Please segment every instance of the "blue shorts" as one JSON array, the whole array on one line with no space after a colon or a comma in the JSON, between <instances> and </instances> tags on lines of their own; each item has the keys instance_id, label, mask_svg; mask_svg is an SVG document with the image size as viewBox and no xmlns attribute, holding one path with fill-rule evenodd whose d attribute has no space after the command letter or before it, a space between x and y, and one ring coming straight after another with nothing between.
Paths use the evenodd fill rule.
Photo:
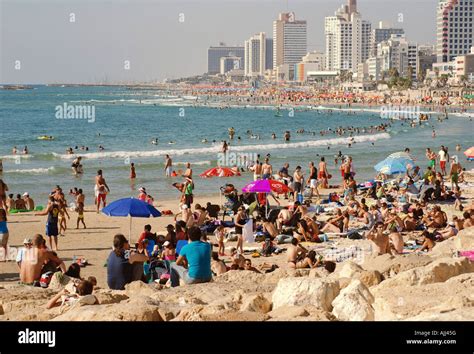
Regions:
<instances>
[{"instance_id":1,"label":"blue shorts","mask_svg":"<svg viewBox=\"0 0 474 354\"><path fill-rule=\"evenodd\" d=\"M53 224L47 223L46 226L46 232L45 230L46 235L50 237L53 236L58 236L59 233L57 224Z\"/></svg>"}]
</instances>

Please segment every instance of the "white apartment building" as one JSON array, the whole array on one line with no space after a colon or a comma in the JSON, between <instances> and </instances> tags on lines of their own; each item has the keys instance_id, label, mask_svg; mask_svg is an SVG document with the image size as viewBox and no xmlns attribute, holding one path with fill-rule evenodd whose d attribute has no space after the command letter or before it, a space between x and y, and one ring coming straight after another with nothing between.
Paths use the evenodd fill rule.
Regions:
<instances>
[{"instance_id":1,"label":"white apartment building","mask_svg":"<svg viewBox=\"0 0 474 354\"><path fill-rule=\"evenodd\" d=\"M458 56L468 54L471 46L474 46L473 33L473 26L474 18L473 14L474 0L439 0L437 12L437 63L453 61Z\"/></svg>"},{"instance_id":2,"label":"white apartment building","mask_svg":"<svg viewBox=\"0 0 474 354\"><path fill-rule=\"evenodd\" d=\"M260 32L249 39L245 42L244 47L245 51L244 60L244 68L245 76L253 77L258 76L264 76L266 68L266 56L267 52L266 45L266 36L264 32Z\"/></svg>"},{"instance_id":3,"label":"white apartment building","mask_svg":"<svg viewBox=\"0 0 474 354\"><path fill-rule=\"evenodd\" d=\"M294 65L301 61L302 57L307 54L307 23L303 20L296 20L294 12L288 13L280 13L278 20L273 21L273 69L277 70L278 66L287 64L289 67L289 75L292 76L294 69Z\"/></svg>"},{"instance_id":4,"label":"white apartment building","mask_svg":"<svg viewBox=\"0 0 474 354\"><path fill-rule=\"evenodd\" d=\"M381 60L381 71L387 71L394 68L396 68L400 76L405 77L408 75L410 66L412 69L412 79L416 80L417 74L418 49L416 44L412 44L407 42L405 35L392 35L390 39L382 42L378 44L377 55Z\"/></svg>"},{"instance_id":5,"label":"white apartment building","mask_svg":"<svg viewBox=\"0 0 474 354\"><path fill-rule=\"evenodd\" d=\"M344 5L335 12L335 16L330 16L325 18L326 56L326 70L349 70L353 72L357 72L359 63L365 62L369 57L370 53L371 31L371 23L362 19L360 14L357 10L357 4L356 0L349 0L348 5Z\"/></svg>"}]
</instances>

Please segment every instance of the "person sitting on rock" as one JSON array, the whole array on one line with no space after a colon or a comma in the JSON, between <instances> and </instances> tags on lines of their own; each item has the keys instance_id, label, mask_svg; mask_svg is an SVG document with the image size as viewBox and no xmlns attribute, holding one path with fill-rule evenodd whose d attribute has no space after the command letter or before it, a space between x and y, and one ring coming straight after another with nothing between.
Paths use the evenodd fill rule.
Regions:
<instances>
[{"instance_id":1,"label":"person sitting on rock","mask_svg":"<svg viewBox=\"0 0 474 354\"><path fill-rule=\"evenodd\" d=\"M172 287L179 286L179 280L182 279L187 284L192 284L209 282L212 278L211 265L211 243L201 241L201 231L199 227L193 226L187 231L191 242L184 246L180 251L179 256L176 262L171 264L170 278Z\"/></svg>"}]
</instances>

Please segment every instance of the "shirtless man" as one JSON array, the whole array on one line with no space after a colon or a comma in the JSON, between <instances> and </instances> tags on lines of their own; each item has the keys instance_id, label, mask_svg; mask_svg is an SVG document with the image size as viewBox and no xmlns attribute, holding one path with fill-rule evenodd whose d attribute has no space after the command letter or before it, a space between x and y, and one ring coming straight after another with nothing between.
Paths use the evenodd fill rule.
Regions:
<instances>
[{"instance_id":1,"label":"shirtless man","mask_svg":"<svg viewBox=\"0 0 474 354\"><path fill-rule=\"evenodd\" d=\"M429 148L426 149L426 153L425 155L428 160L429 160L429 168L430 166L433 171L436 171L436 161L437 155Z\"/></svg>"},{"instance_id":2,"label":"shirtless man","mask_svg":"<svg viewBox=\"0 0 474 354\"><path fill-rule=\"evenodd\" d=\"M454 156L451 164L450 171L449 176L450 174L451 184L451 189L455 190L454 189L454 185L457 187L455 188L459 188L458 182L459 176L459 174L462 170L461 166L458 161L457 158L457 156Z\"/></svg>"},{"instance_id":3,"label":"shirtless man","mask_svg":"<svg viewBox=\"0 0 474 354\"><path fill-rule=\"evenodd\" d=\"M43 247L44 238L38 234L33 237L33 247L27 250L21 263L20 272L20 279L23 284L31 285L40 280L42 271L43 265L51 261L58 264L63 274L66 272L66 267L63 261L56 256L55 256L53 252L49 251Z\"/></svg>"},{"instance_id":4,"label":"shirtless man","mask_svg":"<svg viewBox=\"0 0 474 354\"><path fill-rule=\"evenodd\" d=\"M319 164L319 172L318 179L320 180L322 187L322 188L327 189L328 187L328 176L327 165L324 157L321 157L321 160Z\"/></svg>"},{"instance_id":5,"label":"shirtless man","mask_svg":"<svg viewBox=\"0 0 474 354\"><path fill-rule=\"evenodd\" d=\"M168 154L166 154L165 159L165 166L164 168L165 172L165 176L167 177L171 177L172 171L172 160Z\"/></svg>"},{"instance_id":6,"label":"shirtless man","mask_svg":"<svg viewBox=\"0 0 474 354\"><path fill-rule=\"evenodd\" d=\"M254 181L260 180L262 175L262 170L263 168L262 163L257 161L251 168L250 168L252 172L253 170L254 176Z\"/></svg>"},{"instance_id":7,"label":"shirtless man","mask_svg":"<svg viewBox=\"0 0 474 354\"><path fill-rule=\"evenodd\" d=\"M297 194L302 193L304 180L304 177L301 171L301 166L297 166L293 175L294 183L294 187L296 195Z\"/></svg>"},{"instance_id":8,"label":"shirtless man","mask_svg":"<svg viewBox=\"0 0 474 354\"><path fill-rule=\"evenodd\" d=\"M262 166L262 178L265 179L271 179L273 174L273 171L272 166L269 162L269 158L265 158L265 161L263 165Z\"/></svg>"},{"instance_id":9,"label":"shirtless man","mask_svg":"<svg viewBox=\"0 0 474 354\"><path fill-rule=\"evenodd\" d=\"M389 237L383 233L384 224L380 222L377 222L371 231L370 230L367 236L367 239L371 240L374 246L374 253L381 255L388 253L390 253L390 248Z\"/></svg>"},{"instance_id":10,"label":"shirtless man","mask_svg":"<svg viewBox=\"0 0 474 354\"><path fill-rule=\"evenodd\" d=\"M192 179L192 174L193 172L191 168L191 165L188 161L186 164L186 168L185 172L182 176L182 177Z\"/></svg>"},{"instance_id":11,"label":"shirtless man","mask_svg":"<svg viewBox=\"0 0 474 354\"><path fill-rule=\"evenodd\" d=\"M403 252L404 243L402 235L397 231L397 227L393 224L390 229L389 240L391 244L392 254L396 255L397 254L402 254Z\"/></svg>"},{"instance_id":12,"label":"shirtless man","mask_svg":"<svg viewBox=\"0 0 474 354\"><path fill-rule=\"evenodd\" d=\"M282 230L283 225L286 225L290 220L292 216L292 212L288 209L287 208L283 208L278 215L277 220L277 226L278 230Z\"/></svg>"},{"instance_id":13,"label":"shirtless man","mask_svg":"<svg viewBox=\"0 0 474 354\"><path fill-rule=\"evenodd\" d=\"M450 222L447 227L437 232L438 236L442 239L445 240L449 238L453 237L457 235L459 230L456 227L454 222Z\"/></svg>"},{"instance_id":14,"label":"shirtless man","mask_svg":"<svg viewBox=\"0 0 474 354\"><path fill-rule=\"evenodd\" d=\"M98 170L97 172L97 176L95 178L95 187L96 201L97 213L99 213L100 206L101 200L103 203L103 207L107 206L106 205L106 196L107 192L110 192L110 189L107 184L104 177L103 176L102 170Z\"/></svg>"},{"instance_id":15,"label":"shirtless man","mask_svg":"<svg viewBox=\"0 0 474 354\"><path fill-rule=\"evenodd\" d=\"M288 267L291 268L295 269L296 267L297 261L299 254L304 255L308 252L307 251L304 247L300 245L298 240L295 238L293 238L290 245L287 250L287 259Z\"/></svg>"},{"instance_id":16,"label":"shirtless man","mask_svg":"<svg viewBox=\"0 0 474 354\"><path fill-rule=\"evenodd\" d=\"M21 210L25 210L26 209L26 205L24 200L22 198L20 194L17 194L15 202L15 209Z\"/></svg>"}]
</instances>

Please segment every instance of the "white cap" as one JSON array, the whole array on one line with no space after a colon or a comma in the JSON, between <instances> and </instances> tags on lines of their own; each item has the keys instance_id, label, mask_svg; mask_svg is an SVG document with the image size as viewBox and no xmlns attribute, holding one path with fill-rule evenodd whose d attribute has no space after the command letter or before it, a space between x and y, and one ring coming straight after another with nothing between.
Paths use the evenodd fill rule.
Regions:
<instances>
[{"instance_id":1,"label":"white cap","mask_svg":"<svg viewBox=\"0 0 474 354\"><path fill-rule=\"evenodd\" d=\"M23 242L23 244L32 244L32 240L29 238L25 238Z\"/></svg>"},{"instance_id":2,"label":"white cap","mask_svg":"<svg viewBox=\"0 0 474 354\"><path fill-rule=\"evenodd\" d=\"M145 192L146 190L146 188L144 187L140 187L139 190L141 192Z\"/></svg>"},{"instance_id":3,"label":"white cap","mask_svg":"<svg viewBox=\"0 0 474 354\"><path fill-rule=\"evenodd\" d=\"M188 205L187 204L183 204L181 207L182 210L187 209L188 209Z\"/></svg>"},{"instance_id":4,"label":"white cap","mask_svg":"<svg viewBox=\"0 0 474 354\"><path fill-rule=\"evenodd\" d=\"M164 247L166 247L170 245L170 242L169 241L165 241L163 244Z\"/></svg>"},{"instance_id":5,"label":"white cap","mask_svg":"<svg viewBox=\"0 0 474 354\"><path fill-rule=\"evenodd\" d=\"M28 192L25 192L23 195L23 197L29 196Z\"/></svg>"}]
</instances>

